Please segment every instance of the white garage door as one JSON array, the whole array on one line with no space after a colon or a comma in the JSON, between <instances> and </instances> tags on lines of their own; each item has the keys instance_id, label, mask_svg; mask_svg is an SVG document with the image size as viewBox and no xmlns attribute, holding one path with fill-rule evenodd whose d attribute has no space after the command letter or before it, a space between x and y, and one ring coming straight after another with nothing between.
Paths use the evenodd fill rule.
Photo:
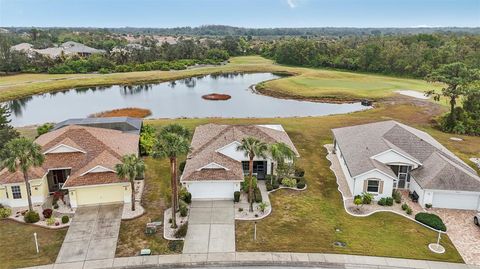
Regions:
<instances>
[{"instance_id":1,"label":"white garage door","mask_svg":"<svg viewBox=\"0 0 480 269\"><path fill-rule=\"evenodd\" d=\"M233 200L234 188L234 183L230 182L198 182L194 183L188 183L188 190L192 195L192 199L206 199L229 200Z\"/></svg>"},{"instance_id":2,"label":"white garage door","mask_svg":"<svg viewBox=\"0 0 480 269\"><path fill-rule=\"evenodd\" d=\"M479 195L477 194L443 193L435 192L433 195L433 207L440 208L460 209L471 210L475 210L479 209Z\"/></svg>"}]
</instances>

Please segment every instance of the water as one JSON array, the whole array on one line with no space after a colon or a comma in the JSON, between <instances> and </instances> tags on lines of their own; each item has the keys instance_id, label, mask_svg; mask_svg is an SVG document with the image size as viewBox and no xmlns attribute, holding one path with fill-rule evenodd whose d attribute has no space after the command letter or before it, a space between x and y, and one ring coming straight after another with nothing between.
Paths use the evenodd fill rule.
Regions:
<instances>
[{"instance_id":1,"label":"water","mask_svg":"<svg viewBox=\"0 0 480 269\"><path fill-rule=\"evenodd\" d=\"M151 118L208 117L233 117L237 118L254 117L290 117L317 116L346 113L367 109L359 103L345 104L334 104L281 99L253 93L248 87L263 81L279 78L279 76L271 73L256 73L254 74L235 74L211 75L155 84L127 86L118 85L114 86L71 89L60 92L42 94L7 102L12 111L11 119L14 126L22 126L50 122L58 122L70 118L83 118L95 113L119 108L134 107L149 109L153 112ZM202 99L202 95L216 92L232 95L232 99L225 101L210 101Z\"/></svg>"}]
</instances>

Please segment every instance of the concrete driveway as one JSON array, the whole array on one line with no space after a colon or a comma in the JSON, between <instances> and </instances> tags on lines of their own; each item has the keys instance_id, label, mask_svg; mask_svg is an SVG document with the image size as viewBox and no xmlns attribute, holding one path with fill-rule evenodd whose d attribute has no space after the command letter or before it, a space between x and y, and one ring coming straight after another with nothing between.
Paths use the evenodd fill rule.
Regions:
<instances>
[{"instance_id":1,"label":"concrete driveway","mask_svg":"<svg viewBox=\"0 0 480 269\"><path fill-rule=\"evenodd\" d=\"M480 265L480 227L474 226L473 217L476 211L446 209L433 209L434 212L442 218L447 227L447 234L467 264Z\"/></svg>"},{"instance_id":2,"label":"concrete driveway","mask_svg":"<svg viewBox=\"0 0 480 269\"><path fill-rule=\"evenodd\" d=\"M107 205L83 207L77 209L75 215L69 228L57 258L56 263L62 263L104 259L114 258L116 249L123 207L122 203L113 205Z\"/></svg>"},{"instance_id":3,"label":"concrete driveway","mask_svg":"<svg viewBox=\"0 0 480 269\"><path fill-rule=\"evenodd\" d=\"M193 201L191 205L188 226L188 230L184 244L183 253L193 254L194 253L218 253L235 252L235 233L234 208L233 201Z\"/></svg>"}]
</instances>

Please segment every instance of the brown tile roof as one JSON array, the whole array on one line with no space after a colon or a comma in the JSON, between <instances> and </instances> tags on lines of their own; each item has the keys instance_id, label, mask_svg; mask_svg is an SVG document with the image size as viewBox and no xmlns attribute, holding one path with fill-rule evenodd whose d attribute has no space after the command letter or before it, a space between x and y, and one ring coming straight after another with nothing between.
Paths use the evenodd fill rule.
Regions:
<instances>
[{"instance_id":1,"label":"brown tile roof","mask_svg":"<svg viewBox=\"0 0 480 269\"><path fill-rule=\"evenodd\" d=\"M113 170L116 163L120 163L122 155L131 154L138 154L138 145L139 135L108 129L83 126L70 125L63 128L52 131L37 138L35 142L41 146L43 153L61 144L76 148L85 152L51 153L46 154L45 161L41 168L32 168L29 173L30 179L40 178L47 173L49 169L70 168L71 170L70 176L63 187L69 187L90 185L105 184L116 182L124 182L116 178L116 174L112 172L104 172L96 176L92 173L82 176L82 174L98 165ZM14 183L23 181L23 176L12 174L7 171L2 171L0 178L0 183ZM91 184L87 181L92 178Z\"/></svg>"},{"instance_id":2,"label":"brown tile roof","mask_svg":"<svg viewBox=\"0 0 480 269\"><path fill-rule=\"evenodd\" d=\"M282 128L278 129L256 125L227 125L207 124L196 127L191 145L193 151L188 155L187 162L182 177L182 181L222 180L243 180L243 170L240 162L221 153L217 152L217 150L236 141L239 142L244 138L251 136L269 144L279 142L283 142L290 146L298 156L298 152L287 134ZM199 169L211 163L215 163L228 169Z\"/></svg>"},{"instance_id":3,"label":"brown tile roof","mask_svg":"<svg viewBox=\"0 0 480 269\"><path fill-rule=\"evenodd\" d=\"M24 179L23 174L20 170L14 173L10 173L5 167L0 173L0 178L1 182L0 183L5 184L24 182ZM41 178L46 174L45 170L41 167L32 167L29 171L28 173L29 179L34 179Z\"/></svg>"}]
</instances>

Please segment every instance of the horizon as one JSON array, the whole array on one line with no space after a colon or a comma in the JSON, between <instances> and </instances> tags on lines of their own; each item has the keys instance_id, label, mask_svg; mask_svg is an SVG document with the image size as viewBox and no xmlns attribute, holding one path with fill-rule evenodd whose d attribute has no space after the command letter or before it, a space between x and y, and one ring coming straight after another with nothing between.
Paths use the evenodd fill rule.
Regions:
<instances>
[{"instance_id":1,"label":"horizon","mask_svg":"<svg viewBox=\"0 0 480 269\"><path fill-rule=\"evenodd\" d=\"M101 1L89 0L80 1L68 0L0 0L0 27L79 28L158 28L198 27L212 25L217 25L257 29L270 28L447 28L451 27L466 28L480 28L480 0L407 0L399 2L392 0L366 0L362 1L350 0L267 0L256 2L237 0L226 2L219 0L183 0L179 1L169 0L160 1L144 0L131 1L125 0L105 0Z\"/></svg>"}]
</instances>

